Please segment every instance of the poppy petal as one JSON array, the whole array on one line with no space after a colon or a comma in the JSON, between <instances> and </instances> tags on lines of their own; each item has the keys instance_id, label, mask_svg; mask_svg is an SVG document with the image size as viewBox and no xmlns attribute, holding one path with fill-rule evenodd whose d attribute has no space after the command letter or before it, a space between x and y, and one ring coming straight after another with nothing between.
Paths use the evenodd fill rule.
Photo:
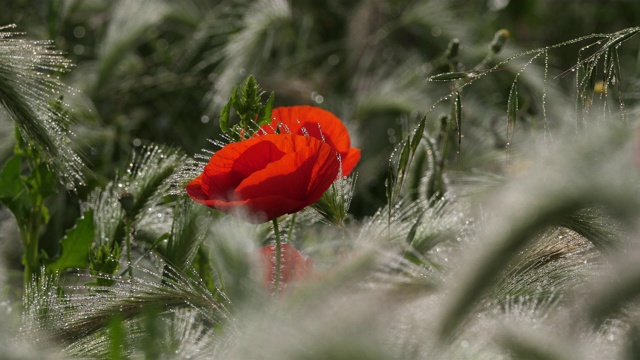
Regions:
<instances>
[{"instance_id":1,"label":"poppy petal","mask_svg":"<svg viewBox=\"0 0 640 360\"><path fill-rule=\"evenodd\" d=\"M277 160L284 155L284 152L279 150L277 146L269 141L256 141L251 139L247 141L232 143L224 147L213 155L210 160L204 171L207 180L203 188L215 198L225 199L229 197L229 191L235 188L246 177L252 173L262 169L268 164Z\"/></svg>"},{"instance_id":2,"label":"poppy petal","mask_svg":"<svg viewBox=\"0 0 640 360\"><path fill-rule=\"evenodd\" d=\"M248 214L247 221L258 223L267 221L288 213L294 213L317 201L337 177L339 169L339 163L334 149L326 143L311 137L286 134L275 134L256 137L241 142L229 144L213 155L201 175L187 185L187 193L198 202L227 213L237 213L245 209Z\"/></svg>"},{"instance_id":3,"label":"poppy petal","mask_svg":"<svg viewBox=\"0 0 640 360\"><path fill-rule=\"evenodd\" d=\"M344 176L345 176L351 173L359 161L361 156L361 150L356 148L351 148L346 155L341 154L341 158L342 172Z\"/></svg>"},{"instance_id":4,"label":"poppy petal","mask_svg":"<svg viewBox=\"0 0 640 360\"><path fill-rule=\"evenodd\" d=\"M339 168L339 164L331 148L326 144L311 137L291 136L290 139L299 143L295 145L297 151L283 156L280 160L270 164L262 170L255 173L244 180L236 189L236 197L241 198L250 198L255 197L259 194L277 195L299 200L306 199L310 203L317 201L322 194L336 178Z\"/></svg>"},{"instance_id":5,"label":"poppy petal","mask_svg":"<svg viewBox=\"0 0 640 360\"><path fill-rule=\"evenodd\" d=\"M352 151L349 134L345 126L335 115L328 111L316 107L306 106L279 107L272 110L272 121L269 125L265 125L261 128L263 134L272 134L276 133L276 129L280 128L280 132L313 137L325 142L335 149L341 156L343 163L343 175L346 176L350 174L360 158L358 150L357 157Z\"/></svg>"},{"instance_id":6,"label":"poppy petal","mask_svg":"<svg viewBox=\"0 0 640 360\"><path fill-rule=\"evenodd\" d=\"M187 194L196 201L201 202L208 199L207 193L209 192L203 189L203 184L202 180L205 174L200 174L199 176L186 185L186 190Z\"/></svg>"}]
</instances>

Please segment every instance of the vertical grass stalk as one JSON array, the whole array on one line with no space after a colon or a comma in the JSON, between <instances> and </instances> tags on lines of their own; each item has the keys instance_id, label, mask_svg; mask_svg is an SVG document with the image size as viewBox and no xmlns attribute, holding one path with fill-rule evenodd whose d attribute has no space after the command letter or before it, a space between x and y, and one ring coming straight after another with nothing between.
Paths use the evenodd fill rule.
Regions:
<instances>
[{"instance_id":1,"label":"vertical grass stalk","mask_svg":"<svg viewBox=\"0 0 640 360\"><path fill-rule=\"evenodd\" d=\"M272 220L273 224L275 239L275 244L276 248L275 255L275 268L276 266L275 273L275 293L279 292L280 281L281 267L281 241L279 227L277 218Z\"/></svg>"}]
</instances>

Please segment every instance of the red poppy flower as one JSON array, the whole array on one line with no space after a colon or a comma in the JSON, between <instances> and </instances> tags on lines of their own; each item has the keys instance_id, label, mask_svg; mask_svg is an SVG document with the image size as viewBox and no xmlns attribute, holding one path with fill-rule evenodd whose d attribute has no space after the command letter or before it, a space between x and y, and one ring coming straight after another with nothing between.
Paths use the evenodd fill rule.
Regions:
<instances>
[{"instance_id":1,"label":"red poppy flower","mask_svg":"<svg viewBox=\"0 0 640 360\"><path fill-rule=\"evenodd\" d=\"M335 115L328 111L312 106L293 106L289 107L279 107L272 110L272 120L271 124L262 126L262 130L257 133L258 135L262 133L273 134L279 125L281 133L289 133L299 135L307 135L321 140L332 146L340 155L343 175L348 176L352 171L360 159L360 149L352 148L349 135L345 126Z\"/></svg>"},{"instance_id":2,"label":"red poppy flower","mask_svg":"<svg viewBox=\"0 0 640 360\"><path fill-rule=\"evenodd\" d=\"M186 190L190 197L198 202L227 213L249 212L247 221L255 223L265 222L288 213L294 213L317 201L336 179L339 171L339 162L334 150L327 144L315 138L288 134L256 136L247 140L228 144L213 155L201 174L187 185Z\"/></svg>"},{"instance_id":3,"label":"red poppy flower","mask_svg":"<svg viewBox=\"0 0 640 360\"><path fill-rule=\"evenodd\" d=\"M315 271L315 267L313 261L309 258L302 255L299 251L289 244L281 244L280 280L281 286L285 286L291 282L298 281ZM276 248L274 244L269 246L265 246L260 249L260 253L264 270L263 281L265 285L272 291L274 290L276 273Z\"/></svg>"}]
</instances>

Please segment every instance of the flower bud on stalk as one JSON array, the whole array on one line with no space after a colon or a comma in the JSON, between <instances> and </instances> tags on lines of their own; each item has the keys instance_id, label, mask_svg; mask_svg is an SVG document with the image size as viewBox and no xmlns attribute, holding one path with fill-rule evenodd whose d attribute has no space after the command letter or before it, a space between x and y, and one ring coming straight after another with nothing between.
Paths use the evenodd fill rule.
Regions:
<instances>
[{"instance_id":1,"label":"flower bud on stalk","mask_svg":"<svg viewBox=\"0 0 640 360\"><path fill-rule=\"evenodd\" d=\"M494 37L491 43L490 44L490 49L493 54L496 54L500 52L505 44L507 40L510 36L510 32L506 29L501 29L495 33Z\"/></svg>"}]
</instances>

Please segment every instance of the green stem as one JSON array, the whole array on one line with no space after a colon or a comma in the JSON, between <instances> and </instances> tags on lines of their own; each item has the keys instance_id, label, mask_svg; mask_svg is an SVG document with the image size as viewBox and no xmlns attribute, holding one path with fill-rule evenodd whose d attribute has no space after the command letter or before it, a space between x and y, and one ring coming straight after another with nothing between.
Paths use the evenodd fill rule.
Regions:
<instances>
[{"instance_id":1,"label":"green stem","mask_svg":"<svg viewBox=\"0 0 640 360\"><path fill-rule=\"evenodd\" d=\"M23 263L25 267L24 274L24 282L25 288L30 284L38 270L39 264L38 235L38 222L31 219L30 226L27 226L23 233L24 252L23 257Z\"/></svg>"},{"instance_id":2,"label":"green stem","mask_svg":"<svg viewBox=\"0 0 640 360\"><path fill-rule=\"evenodd\" d=\"M22 234L24 248L23 263L25 267L24 276L25 289L39 272L40 263L39 254L39 231L41 224L42 215L42 210L44 206L43 201L39 193L41 186L40 175L37 166L37 160L34 155L27 158L29 168L31 169L31 176L34 180L35 188L29 190L33 203L31 211L28 212L28 218Z\"/></svg>"},{"instance_id":3,"label":"green stem","mask_svg":"<svg viewBox=\"0 0 640 360\"><path fill-rule=\"evenodd\" d=\"M293 231L296 219L296 214L294 213L291 218L290 226L288 231L287 240L288 243L291 243L292 239Z\"/></svg>"},{"instance_id":4,"label":"green stem","mask_svg":"<svg viewBox=\"0 0 640 360\"><path fill-rule=\"evenodd\" d=\"M125 235L126 249L126 253L128 265L128 273L131 278L133 276L132 272L131 255L131 222L129 218L128 220L128 216L124 219L125 225Z\"/></svg>"},{"instance_id":5,"label":"green stem","mask_svg":"<svg viewBox=\"0 0 640 360\"><path fill-rule=\"evenodd\" d=\"M275 293L279 292L280 283L281 269L281 243L279 227L277 218L272 220L274 229L275 239L275 244L276 248L275 257L276 262L275 263L276 270L275 271Z\"/></svg>"}]
</instances>

